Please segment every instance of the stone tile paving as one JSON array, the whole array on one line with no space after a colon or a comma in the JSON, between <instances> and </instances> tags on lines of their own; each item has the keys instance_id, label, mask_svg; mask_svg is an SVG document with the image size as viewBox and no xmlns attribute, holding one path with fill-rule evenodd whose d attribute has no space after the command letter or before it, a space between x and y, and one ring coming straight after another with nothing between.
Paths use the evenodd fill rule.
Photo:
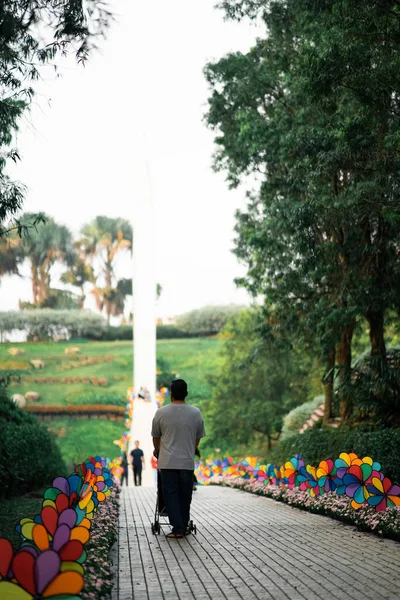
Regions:
<instances>
[{"instance_id":1,"label":"stone tile paving","mask_svg":"<svg viewBox=\"0 0 400 600\"><path fill-rule=\"evenodd\" d=\"M155 488L123 488L121 496L120 520L115 581L113 600L308 600L323 598L338 600L385 600L400 599L400 544L356 531L351 527L325 517L310 514L269 499L226 488L216 487L200 487L194 495L192 506L192 517L198 528L197 536L191 535L182 540L166 540L165 535L170 529L166 523L160 536L152 536L150 523L154 520Z\"/></svg>"}]
</instances>

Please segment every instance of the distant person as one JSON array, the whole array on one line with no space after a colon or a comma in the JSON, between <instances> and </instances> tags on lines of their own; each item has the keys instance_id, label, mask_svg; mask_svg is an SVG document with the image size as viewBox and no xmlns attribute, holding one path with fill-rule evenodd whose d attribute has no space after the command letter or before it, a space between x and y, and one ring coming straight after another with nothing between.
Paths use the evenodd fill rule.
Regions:
<instances>
[{"instance_id":1,"label":"distant person","mask_svg":"<svg viewBox=\"0 0 400 600\"><path fill-rule=\"evenodd\" d=\"M123 486L124 482L124 480L127 487L128 485L128 457L126 451L122 452L122 457L121 466L123 470L122 474L121 483L121 487Z\"/></svg>"},{"instance_id":2,"label":"distant person","mask_svg":"<svg viewBox=\"0 0 400 600\"><path fill-rule=\"evenodd\" d=\"M157 458L153 455L152 454L151 461L151 467L152 467L155 480L155 484L157 487L158 481L158 462Z\"/></svg>"},{"instance_id":3,"label":"distant person","mask_svg":"<svg viewBox=\"0 0 400 600\"><path fill-rule=\"evenodd\" d=\"M145 466L144 457L144 453L139 447L139 441L134 441L135 447L132 451L131 455L135 486L142 486L142 470Z\"/></svg>"},{"instance_id":4,"label":"distant person","mask_svg":"<svg viewBox=\"0 0 400 600\"><path fill-rule=\"evenodd\" d=\"M167 513L173 531L166 536L169 538L182 538L189 533L190 506L193 492L194 470L194 456L197 452L200 439L206 435L202 416L199 408L186 404L185 400L188 394L186 381L178 379L171 383L171 404L159 408L154 417L152 427L152 433L154 449L154 455L158 457L158 468L161 474L162 489Z\"/></svg>"}]
</instances>

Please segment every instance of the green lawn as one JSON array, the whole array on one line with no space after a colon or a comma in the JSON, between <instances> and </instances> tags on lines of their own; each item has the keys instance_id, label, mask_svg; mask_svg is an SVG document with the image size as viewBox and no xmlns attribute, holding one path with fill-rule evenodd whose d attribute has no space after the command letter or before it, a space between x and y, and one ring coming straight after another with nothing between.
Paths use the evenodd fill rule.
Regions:
<instances>
[{"instance_id":1,"label":"green lawn","mask_svg":"<svg viewBox=\"0 0 400 600\"><path fill-rule=\"evenodd\" d=\"M129 342L93 342L73 344L51 343L0 344L0 368L29 369L20 371L22 377L97 377L107 379L107 387L94 386L89 383L55 383L13 382L9 392L24 394L28 391L37 391L40 395L39 404L46 405L66 404L82 395L98 393L103 397L110 395L109 404L120 404L125 397L127 388L132 385L133 371L133 345ZM195 339L161 340L157 343L157 355L169 363L171 370L188 380L191 400L196 403L208 397L210 390L207 378L214 373L218 365L217 352L221 342L215 338L193 338ZM103 362L70 368L71 364L80 361L64 353L65 348L74 344L80 348L80 356L91 357L112 357L112 362ZM24 352L23 356L11 357L7 351L12 347L21 348ZM46 364L43 369L35 369L29 364L32 359L41 360Z\"/></svg>"},{"instance_id":2,"label":"green lawn","mask_svg":"<svg viewBox=\"0 0 400 600\"><path fill-rule=\"evenodd\" d=\"M41 510L43 499L43 489L21 497L8 499L0 499L0 537L5 537L9 539L15 548L19 547L21 540L20 535L16 532L15 528L18 524L21 518L31 517L32 518L39 514Z\"/></svg>"},{"instance_id":3,"label":"green lawn","mask_svg":"<svg viewBox=\"0 0 400 600\"><path fill-rule=\"evenodd\" d=\"M10 388L10 394L37 391L41 397L37 404L42 405L57 405L78 402L83 397L85 403L96 403L98 398L103 403L122 405L126 404L126 392L128 387L132 385L133 361L133 351L132 342L93 342L72 344L50 343L0 344L0 369L23 367L28 371L21 371L21 376L38 377L92 377L107 378L108 387L93 386L89 383L48 383L14 382ZM157 356L167 362L172 373L176 372L189 383L189 401L200 406L211 394L210 376L214 375L219 365L218 351L221 343L217 338L190 338L192 339L161 340L157 341ZM47 427L61 435L57 440L68 467L92 454L101 454L113 458L119 452L113 441L121 436L124 430L124 422L99 419L82 420L71 417L46 420ZM65 354L65 348L72 345L79 347L81 356L112 356L112 361L90 365L67 368L78 359ZM46 364L43 369L35 369L29 364L32 359L41 360ZM12 347L21 348L25 353L17 357L10 356L8 350Z\"/></svg>"}]
</instances>

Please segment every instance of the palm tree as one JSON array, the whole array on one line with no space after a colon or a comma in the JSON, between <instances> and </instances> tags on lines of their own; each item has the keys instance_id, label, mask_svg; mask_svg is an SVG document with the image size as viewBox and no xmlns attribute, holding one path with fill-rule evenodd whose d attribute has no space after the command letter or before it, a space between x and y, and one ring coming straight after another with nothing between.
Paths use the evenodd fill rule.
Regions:
<instances>
[{"instance_id":1,"label":"palm tree","mask_svg":"<svg viewBox=\"0 0 400 600\"><path fill-rule=\"evenodd\" d=\"M131 224L127 220L119 218L111 218L104 216L97 216L93 221L83 227L81 231L82 237L80 244L82 251L93 270L97 270L96 285L92 291L98 308L102 312L105 307L108 325L111 316L122 314L124 306L124 298L117 286L115 271L116 257L122 252L131 251L133 236ZM98 285L99 279L104 281L104 286Z\"/></svg>"},{"instance_id":2,"label":"palm tree","mask_svg":"<svg viewBox=\"0 0 400 600\"><path fill-rule=\"evenodd\" d=\"M30 261L32 283L33 303L37 306L44 302L49 294L51 282L51 269L55 263L60 262L72 267L76 259L76 250L73 243L71 231L65 226L57 224L51 217L46 217L46 222L30 229L23 238L23 246L25 257ZM32 221L32 215L26 213L21 221Z\"/></svg>"},{"instance_id":3,"label":"palm tree","mask_svg":"<svg viewBox=\"0 0 400 600\"><path fill-rule=\"evenodd\" d=\"M87 262L86 257L82 250L81 242L75 242L76 256L76 262L67 269L61 276L62 283L71 285L80 289L79 310L83 310L86 297L85 292L85 284L90 283L95 284L95 279L92 266Z\"/></svg>"}]
</instances>

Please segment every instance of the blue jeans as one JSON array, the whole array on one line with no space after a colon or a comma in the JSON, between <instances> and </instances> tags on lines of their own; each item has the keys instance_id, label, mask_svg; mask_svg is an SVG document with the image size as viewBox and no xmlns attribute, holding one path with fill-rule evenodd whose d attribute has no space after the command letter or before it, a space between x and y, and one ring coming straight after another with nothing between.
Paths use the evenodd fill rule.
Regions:
<instances>
[{"instance_id":1,"label":"blue jeans","mask_svg":"<svg viewBox=\"0 0 400 600\"><path fill-rule=\"evenodd\" d=\"M165 506L172 528L172 532L178 534L184 534L189 523L190 513L190 507L193 489L193 471L185 470L161 469L161 477Z\"/></svg>"}]
</instances>

